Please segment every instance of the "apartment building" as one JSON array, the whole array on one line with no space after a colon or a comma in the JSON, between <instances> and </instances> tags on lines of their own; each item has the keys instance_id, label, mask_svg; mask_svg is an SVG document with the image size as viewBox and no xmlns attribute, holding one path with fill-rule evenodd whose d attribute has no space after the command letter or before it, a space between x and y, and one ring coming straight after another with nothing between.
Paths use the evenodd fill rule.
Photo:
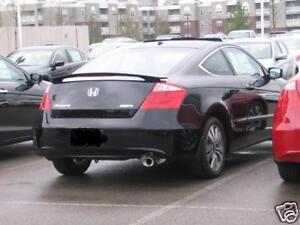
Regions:
<instances>
[{"instance_id":1,"label":"apartment building","mask_svg":"<svg viewBox=\"0 0 300 225\"><path fill-rule=\"evenodd\" d=\"M110 37L135 33L137 38L144 39L151 38L156 34L168 30L172 34L178 34L188 37L192 36L197 37L213 33L226 32L228 21L234 12L238 1L242 4L244 11L248 16L250 27L260 33L261 25L261 5L262 1L264 5L264 24L265 32L287 30L300 29L300 0L216 0L209 1L193 0L165 0L164 4L160 5L158 0L50 0L33 0L33 2L22 4L21 9L23 26L69 25L88 25L92 33L98 29L102 37ZM12 26L16 24L16 13L15 6L11 4L6 4L5 7L0 2L0 25L5 26Z\"/></svg>"}]
</instances>

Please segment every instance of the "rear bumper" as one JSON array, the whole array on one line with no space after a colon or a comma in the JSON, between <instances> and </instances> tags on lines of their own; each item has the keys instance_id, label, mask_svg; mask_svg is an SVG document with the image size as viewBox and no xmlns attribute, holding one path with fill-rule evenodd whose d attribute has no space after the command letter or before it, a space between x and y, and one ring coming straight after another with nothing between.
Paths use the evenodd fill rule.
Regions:
<instances>
[{"instance_id":1,"label":"rear bumper","mask_svg":"<svg viewBox=\"0 0 300 225\"><path fill-rule=\"evenodd\" d=\"M35 152L40 155L44 156L49 159L67 157L77 157L97 159L125 160L126 159L139 158L145 154L150 153L154 153L157 157L166 158L172 158L178 145L179 130L132 130L118 129L110 130L106 129L101 131L106 140L102 142L100 147L92 146L94 147L86 146L75 146L71 144L71 135L72 129L57 129L45 128L35 130L34 140Z\"/></svg>"}]
</instances>

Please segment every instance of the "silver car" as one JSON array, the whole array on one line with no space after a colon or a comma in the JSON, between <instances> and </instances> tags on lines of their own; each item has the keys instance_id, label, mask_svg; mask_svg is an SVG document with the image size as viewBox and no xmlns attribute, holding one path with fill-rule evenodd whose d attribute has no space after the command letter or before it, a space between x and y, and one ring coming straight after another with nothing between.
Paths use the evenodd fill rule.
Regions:
<instances>
[{"instance_id":1,"label":"silver car","mask_svg":"<svg viewBox=\"0 0 300 225\"><path fill-rule=\"evenodd\" d=\"M295 75L298 71L298 67L295 59L289 52L286 46L279 40L271 38L257 38L255 39L241 39L231 40L230 42L243 48L255 57L261 64L267 68L274 67L278 67L283 69L283 78L287 80Z\"/></svg>"}]
</instances>

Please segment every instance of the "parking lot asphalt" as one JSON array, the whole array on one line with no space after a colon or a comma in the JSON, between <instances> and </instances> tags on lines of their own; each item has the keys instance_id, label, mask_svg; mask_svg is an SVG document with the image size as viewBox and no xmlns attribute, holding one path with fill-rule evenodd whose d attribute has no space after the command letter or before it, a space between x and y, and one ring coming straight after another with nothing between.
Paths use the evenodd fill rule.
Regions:
<instances>
[{"instance_id":1,"label":"parking lot asphalt","mask_svg":"<svg viewBox=\"0 0 300 225\"><path fill-rule=\"evenodd\" d=\"M286 201L296 201L300 204L300 193L299 184L289 184L282 181L278 175L271 153L272 146L271 142L263 143L234 154L227 161L225 170L220 178L210 180L198 179L191 176L181 167L175 164L163 165L152 168L144 168L138 160L133 160L121 162L106 161L92 164L86 175L79 177L65 177L58 174L47 160L32 153L32 144L29 142L1 148L0 157L0 225L7 225L29 224L34 225L93 225L97 224L110 225L166 225L170 224L175 225L218 225L238 225L281 224L273 207Z\"/></svg>"}]
</instances>

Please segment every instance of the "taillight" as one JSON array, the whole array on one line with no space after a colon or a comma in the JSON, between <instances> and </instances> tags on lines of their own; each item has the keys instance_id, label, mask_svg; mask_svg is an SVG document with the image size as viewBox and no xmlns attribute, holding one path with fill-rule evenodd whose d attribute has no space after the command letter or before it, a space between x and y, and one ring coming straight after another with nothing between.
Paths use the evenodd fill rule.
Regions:
<instances>
[{"instance_id":1,"label":"taillight","mask_svg":"<svg viewBox=\"0 0 300 225\"><path fill-rule=\"evenodd\" d=\"M165 83L156 83L152 91L151 92L147 97L141 106L141 109L148 109L146 110L153 109L179 109L186 95L187 90L184 88L180 87L176 85Z\"/></svg>"},{"instance_id":2,"label":"taillight","mask_svg":"<svg viewBox=\"0 0 300 225\"><path fill-rule=\"evenodd\" d=\"M44 93L42 100L40 104L40 110L46 111L50 111L51 109L51 105L50 90L50 85L49 85Z\"/></svg>"},{"instance_id":3,"label":"taillight","mask_svg":"<svg viewBox=\"0 0 300 225\"><path fill-rule=\"evenodd\" d=\"M296 57L296 61L299 62L300 62L300 55L297 55Z\"/></svg>"}]
</instances>

